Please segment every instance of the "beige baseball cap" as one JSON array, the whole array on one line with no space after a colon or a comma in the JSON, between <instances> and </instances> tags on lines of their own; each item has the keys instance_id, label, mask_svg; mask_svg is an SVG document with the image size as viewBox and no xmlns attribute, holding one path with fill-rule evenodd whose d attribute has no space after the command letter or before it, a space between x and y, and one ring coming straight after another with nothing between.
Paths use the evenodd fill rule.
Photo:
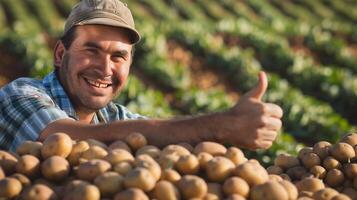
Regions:
<instances>
[{"instance_id":1,"label":"beige baseball cap","mask_svg":"<svg viewBox=\"0 0 357 200\"><path fill-rule=\"evenodd\" d=\"M129 9L126 4L125 4L119 0L82 0L74 6L66 22L64 30L64 35L73 27L79 25L94 24L105 25L123 28L128 30L131 38L132 44L138 43L141 37L139 33L135 28L134 20L130 10Z\"/></svg>"}]
</instances>

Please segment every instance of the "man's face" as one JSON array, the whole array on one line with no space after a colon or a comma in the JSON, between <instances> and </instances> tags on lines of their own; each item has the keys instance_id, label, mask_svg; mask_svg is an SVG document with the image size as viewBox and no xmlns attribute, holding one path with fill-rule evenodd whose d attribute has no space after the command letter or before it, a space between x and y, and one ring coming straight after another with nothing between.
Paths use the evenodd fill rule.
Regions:
<instances>
[{"instance_id":1,"label":"man's face","mask_svg":"<svg viewBox=\"0 0 357 200\"><path fill-rule=\"evenodd\" d=\"M118 28L108 26L96 25L86 25L76 27L75 38L69 49L65 50L62 59L62 64L58 69L60 80L75 108L78 111L92 112L104 107L119 93L126 83L131 63L132 56L131 53L132 47L128 36L122 31L118 31Z\"/></svg>"}]
</instances>

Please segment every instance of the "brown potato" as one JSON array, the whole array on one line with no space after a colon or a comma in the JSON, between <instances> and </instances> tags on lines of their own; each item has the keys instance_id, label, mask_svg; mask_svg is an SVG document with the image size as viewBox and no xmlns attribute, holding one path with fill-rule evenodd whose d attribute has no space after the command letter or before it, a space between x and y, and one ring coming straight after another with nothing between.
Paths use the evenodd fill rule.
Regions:
<instances>
[{"instance_id":1,"label":"brown potato","mask_svg":"<svg viewBox=\"0 0 357 200\"><path fill-rule=\"evenodd\" d=\"M84 141L88 143L90 147L97 146L102 148L106 150L108 149L108 146L104 143L100 141L95 139L90 138L88 139L87 139Z\"/></svg>"},{"instance_id":2,"label":"brown potato","mask_svg":"<svg viewBox=\"0 0 357 200\"><path fill-rule=\"evenodd\" d=\"M258 163L248 161L240 165L238 165L234 171L234 175L238 176L242 178L251 186L252 186L264 183L264 182L268 181L269 177L267 171Z\"/></svg>"},{"instance_id":3,"label":"brown potato","mask_svg":"<svg viewBox=\"0 0 357 200\"><path fill-rule=\"evenodd\" d=\"M274 163L275 166L278 166L285 170L291 168L295 166L299 166L300 164L299 159L295 157L285 153L281 153L283 154L280 154L275 158Z\"/></svg>"},{"instance_id":4,"label":"brown potato","mask_svg":"<svg viewBox=\"0 0 357 200\"><path fill-rule=\"evenodd\" d=\"M346 195L352 199L353 199L353 200L357 198L357 191L353 188L344 188L342 192L340 192Z\"/></svg>"},{"instance_id":5,"label":"brown potato","mask_svg":"<svg viewBox=\"0 0 357 200\"><path fill-rule=\"evenodd\" d=\"M110 151L103 159L107 161L113 165L114 165L121 162L125 161L131 163L133 163L135 159L134 158L128 151L121 149L117 149Z\"/></svg>"},{"instance_id":6,"label":"brown potato","mask_svg":"<svg viewBox=\"0 0 357 200\"><path fill-rule=\"evenodd\" d=\"M313 153L313 148L311 147L303 147L303 148L299 150L298 154L298 158L301 160L303 156L304 155L308 153Z\"/></svg>"},{"instance_id":7,"label":"brown potato","mask_svg":"<svg viewBox=\"0 0 357 200\"><path fill-rule=\"evenodd\" d=\"M31 180L26 176L22 174L18 173L15 173L13 174L9 177L19 180L23 187L24 188L31 185Z\"/></svg>"},{"instance_id":8,"label":"brown potato","mask_svg":"<svg viewBox=\"0 0 357 200\"><path fill-rule=\"evenodd\" d=\"M211 183L207 183L207 193L204 197L203 199L223 199L224 194L223 193L223 189L221 185L222 184L216 183L209 182Z\"/></svg>"},{"instance_id":9,"label":"brown potato","mask_svg":"<svg viewBox=\"0 0 357 200\"><path fill-rule=\"evenodd\" d=\"M321 166L317 165L315 166L310 169L310 173L313 174L313 175L315 178L324 179L326 175L327 171L326 173L326 169Z\"/></svg>"},{"instance_id":10,"label":"brown potato","mask_svg":"<svg viewBox=\"0 0 357 200\"><path fill-rule=\"evenodd\" d=\"M135 151L144 146L147 145L147 141L144 135L143 135L140 133L134 132L125 137L125 142Z\"/></svg>"},{"instance_id":11,"label":"brown potato","mask_svg":"<svg viewBox=\"0 0 357 200\"><path fill-rule=\"evenodd\" d=\"M166 169L164 170L163 170L161 175L160 180L165 180L170 182L174 184L181 179L181 175L176 171L172 169Z\"/></svg>"},{"instance_id":12,"label":"brown potato","mask_svg":"<svg viewBox=\"0 0 357 200\"><path fill-rule=\"evenodd\" d=\"M197 145L196 146L194 150L194 154L197 155L202 152L205 152L210 154L214 156L224 156L226 154L227 150L224 146L218 143L214 142L210 142L206 141L207 142L202 142Z\"/></svg>"},{"instance_id":13,"label":"brown potato","mask_svg":"<svg viewBox=\"0 0 357 200\"><path fill-rule=\"evenodd\" d=\"M258 185L254 186L252 189L251 196L251 200L263 200L261 199L268 200L287 200L289 197L287 192L283 186L277 182L271 181L266 181L268 182Z\"/></svg>"},{"instance_id":14,"label":"brown potato","mask_svg":"<svg viewBox=\"0 0 357 200\"><path fill-rule=\"evenodd\" d=\"M21 182L14 178L12 178L6 177L8 178L0 179L0 198L6 198L10 199L15 197L19 195L22 189L22 187Z\"/></svg>"},{"instance_id":15,"label":"brown potato","mask_svg":"<svg viewBox=\"0 0 357 200\"><path fill-rule=\"evenodd\" d=\"M187 155L185 155L181 156L177 162L175 164L175 168L182 174L194 174L198 173L198 172L200 168L199 162L196 156L191 154Z\"/></svg>"},{"instance_id":16,"label":"brown potato","mask_svg":"<svg viewBox=\"0 0 357 200\"><path fill-rule=\"evenodd\" d=\"M21 156L27 154L33 155L34 156L40 159L41 159L41 149L43 145L41 142L35 141L25 141L16 148L16 153Z\"/></svg>"},{"instance_id":17,"label":"brown potato","mask_svg":"<svg viewBox=\"0 0 357 200\"><path fill-rule=\"evenodd\" d=\"M332 146L332 147L330 151L332 156L341 162L346 162L350 160L351 158L355 157L355 152L353 147L347 143L340 142Z\"/></svg>"},{"instance_id":18,"label":"brown potato","mask_svg":"<svg viewBox=\"0 0 357 200\"><path fill-rule=\"evenodd\" d=\"M2 179L6 177L5 173L1 166L0 167L0 179Z\"/></svg>"},{"instance_id":19,"label":"brown potato","mask_svg":"<svg viewBox=\"0 0 357 200\"><path fill-rule=\"evenodd\" d=\"M78 142L72 146L72 148L71 152L68 156L67 159L69 162L71 166L75 166L79 164L79 160L82 156L83 152L87 151L90 147L88 143L85 141L80 141Z\"/></svg>"},{"instance_id":20,"label":"brown potato","mask_svg":"<svg viewBox=\"0 0 357 200\"><path fill-rule=\"evenodd\" d=\"M344 194L338 193L340 194L338 194L331 199L332 200L351 200L351 198Z\"/></svg>"},{"instance_id":21,"label":"brown potato","mask_svg":"<svg viewBox=\"0 0 357 200\"><path fill-rule=\"evenodd\" d=\"M122 149L128 151L129 153L133 153L132 152L130 148L125 142L121 140L118 140L114 142L109 145L108 150L110 151L116 149Z\"/></svg>"},{"instance_id":22,"label":"brown potato","mask_svg":"<svg viewBox=\"0 0 357 200\"><path fill-rule=\"evenodd\" d=\"M208 162L206 166L206 172L207 176L210 181L219 182L224 181L227 177L231 176L235 168L235 166L233 162L229 159L225 157L221 156L216 156L218 157L215 157Z\"/></svg>"},{"instance_id":23,"label":"brown potato","mask_svg":"<svg viewBox=\"0 0 357 200\"><path fill-rule=\"evenodd\" d=\"M124 180L124 184L126 188L137 188L141 189L146 192L151 191L155 186L156 180L153 175L152 175L148 169L139 167L140 168L136 168L128 172L125 176Z\"/></svg>"},{"instance_id":24,"label":"brown potato","mask_svg":"<svg viewBox=\"0 0 357 200\"><path fill-rule=\"evenodd\" d=\"M98 176L94 179L94 183L98 188L102 197L112 197L117 193L123 190L123 184L124 178L119 174L115 172L106 172Z\"/></svg>"},{"instance_id":25,"label":"brown potato","mask_svg":"<svg viewBox=\"0 0 357 200\"><path fill-rule=\"evenodd\" d=\"M270 174L274 174L278 175L283 173L284 172L282 168L278 166L273 165L271 166L270 166L266 169L269 175Z\"/></svg>"},{"instance_id":26,"label":"brown potato","mask_svg":"<svg viewBox=\"0 0 357 200\"><path fill-rule=\"evenodd\" d=\"M355 133L350 133L346 135L341 138L340 142L347 143L351 145L353 147L357 145L357 134Z\"/></svg>"},{"instance_id":27,"label":"brown potato","mask_svg":"<svg viewBox=\"0 0 357 200\"><path fill-rule=\"evenodd\" d=\"M344 181L345 180L344 175L341 170L336 169L332 169L328 171L324 180L325 183L332 187L336 187L341 185Z\"/></svg>"},{"instance_id":28,"label":"brown potato","mask_svg":"<svg viewBox=\"0 0 357 200\"><path fill-rule=\"evenodd\" d=\"M67 160L62 157L58 156L52 156L48 158L41 164L41 171L43 176L47 179L53 181L60 181L65 179L68 175L70 171L70 166Z\"/></svg>"},{"instance_id":29,"label":"brown potato","mask_svg":"<svg viewBox=\"0 0 357 200\"><path fill-rule=\"evenodd\" d=\"M81 158L87 160L98 159L102 159L108 155L108 152L104 148L100 146L94 145L95 146L90 146L86 151L82 152L82 154Z\"/></svg>"},{"instance_id":30,"label":"brown potato","mask_svg":"<svg viewBox=\"0 0 357 200\"><path fill-rule=\"evenodd\" d=\"M336 169L340 169L342 165L341 164L338 160L330 156L329 156L325 158L322 164L323 164L323 167L327 170Z\"/></svg>"},{"instance_id":31,"label":"brown potato","mask_svg":"<svg viewBox=\"0 0 357 200\"><path fill-rule=\"evenodd\" d=\"M298 180L302 179L302 178L307 172L306 168L305 168L301 166L294 166L296 167L289 168L286 172L287 175L293 180Z\"/></svg>"},{"instance_id":32,"label":"brown potato","mask_svg":"<svg viewBox=\"0 0 357 200\"><path fill-rule=\"evenodd\" d=\"M18 158L14 155L8 152L1 150L0 151L0 166L4 171L6 175L8 175L12 174L15 170L15 166L18 161Z\"/></svg>"},{"instance_id":33,"label":"brown potato","mask_svg":"<svg viewBox=\"0 0 357 200\"><path fill-rule=\"evenodd\" d=\"M269 174L269 180L273 181L277 181L278 182L283 180L281 176L274 174Z\"/></svg>"},{"instance_id":34,"label":"brown potato","mask_svg":"<svg viewBox=\"0 0 357 200\"><path fill-rule=\"evenodd\" d=\"M205 169L207 165L207 164L213 157L212 155L206 152L202 152L197 155L197 156L199 163L201 169Z\"/></svg>"},{"instance_id":35,"label":"brown potato","mask_svg":"<svg viewBox=\"0 0 357 200\"><path fill-rule=\"evenodd\" d=\"M47 186L42 184L35 184L25 190L23 194L21 194L21 199L26 200L32 200L36 199L37 200L51 200L57 199L57 196L53 190Z\"/></svg>"},{"instance_id":36,"label":"brown potato","mask_svg":"<svg viewBox=\"0 0 357 200\"><path fill-rule=\"evenodd\" d=\"M32 179L38 177L40 172L40 160L36 157L33 155L27 154L29 155L25 155L21 156L15 166L16 172L23 174Z\"/></svg>"},{"instance_id":37,"label":"brown potato","mask_svg":"<svg viewBox=\"0 0 357 200\"><path fill-rule=\"evenodd\" d=\"M244 154L239 148L235 147L230 147L229 149L228 147L227 153L226 151L225 157L229 158L235 165L238 165L243 163L247 161L247 159Z\"/></svg>"},{"instance_id":38,"label":"brown potato","mask_svg":"<svg viewBox=\"0 0 357 200\"><path fill-rule=\"evenodd\" d=\"M226 180L225 181L223 185L223 190L224 192L227 196L235 194L238 194L246 198L248 197L250 189L248 183L243 179L239 177L231 177Z\"/></svg>"},{"instance_id":39,"label":"brown potato","mask_svg":"<svg viewBox=\"0 0 357 200\"><path fill-rule=\"evenodd\" d=\"M94 159L84 163L81 163L78 167L77 173L76 173L78 178L83 180L90 181L94 180L94 178L107 171L111 168L111 167L110 163L104 160L96 159Z\"/></svg>"},{"instance_id":40,"label":"brown potato","mask_svg":"<svg viewBox=\"0 0 357 200\"><path fill-rule=\"evenodd\" d=\"M304 166L308 169L309 169L314 166L322 164L321 163L320 157L316 154L314 153L308 153L303 156L302 157L301 161Z\"/></svg>"},{"instance_id":41,"label":"brown potato","mask_svg":"<svg viewBox=\"0 0 357 200\"><path fill-rule=\"evenodd\" d=\"M163 180L160 180L155 186L153 190L153 197L157 199L158 200L177 200L181 199L181 196L178 190L171 182Z\"/></svg>"},{"instance_id":42,"label":"brown potato","mask_svg":"<svg viewBox=\"0 0 357 200\"><path fill-rule=\"evenodd\" d=\"M70 153L72 149L72 140L67 134L59 132L50 135L44 140L43 145L41 149L41 154L43 159L47 159L51 156L57 155L66 158Z\"/></svg>"},{"instance_id":43,"label":"brown potato","mask_svg":"<svg viewBox=\"0 0 357 200\"><path fill-rule=\"evenodd\" d=\"M194 147L190 144L186 142L181 142L177 144L185 148L190 152L193 153L194 149Z\"/></svg>"},{"instance_id":44,"label":"brown potato","mask_svg":"<svg viewBox=\"0 0 357 200\"><path fill-rule=\"evenodd\" d=\"M208 188L206 182L201 178L197 176L193 175L185 175L179 180L178 185L177 185L181 193L185 199L194 198L201 198L205 196L207 192Z\"/></svg>"},{"instance_id":45,"label":"brown potato","mask_svg":"<svg viewBox=\"0 0 357 200\"><path fill-rule=\"evenodd\" d=\"M284 188L287 191L288 195L288 200L293 200L297 199L298 195L298 191L295 185L289 181L283 180L279 182Z\"/></svg>"},{"instance_id":46,"label":"brown potato","mask_svg":"<svg viewBox=\"0 0 357 200\"><path fill-rule=\"evenodd\" d=\"M344 173L347 178L352 179L357 176L357 163L345 163L347 164L343 165L343 171Z\"/></svg>"},{"instance_id":47,"label":"brown potato","mask_svg":"<svg viewBox=\"0 0 357 200\"><path fill-rule=\"evenodd\" d=\"M339 193L335 190L331 188L325 188L323 189L322 189L318 191L317 191L313 194L313 198L316 200L329 200L331 199Z\"/></svg>"},{"instance_id":48,"label":"brown potato","mask_svg":"<svg viewBox=\"0 0 357 200\"><path fill-rule=\"evenodd\" d=\"M161 175L161 169L159 164L151 157L148 155L144 154L142 155L138 155L140 156L136 157L135 163L134 163L136 167L140 167L148 169L151 174L152 174L156 181L157 181L160 179Z\"/></svg>"},{"instance_id":49,"label":"brown potato","mask_svg":"<svg viewBox=\"0 0 357 200\"><path fill-rule=\"evenodd\" d=\"M130 188L126 190L119 193L115 195L114 200L149 200L149 199L145 193L140 189L136 188Z\"/></svg>"},{"instance_id":50,"label":"brown potato","mask_svg":"<svg viewBox=\"0 0 357 200\"><path fill-rule=\"evenodd\" d=\"M321 189L325 188L325 186L321 179L314 178L306 178L296 183L296 186L299 192L305 191L310 192L315 192Z\"/></svg>"},{"instance_id":51,"label":"brown potato","mask_svg":"<svg viewBox=\"0 0 357 200\"><path fill-rule=\"evenodd\" d=\"M79 184L79 185L75 187L73 191L65 195L64 200L99 200L100 198L100 193L99 189L95 185L89 184Z\"/></svg>"},{"instance_id":52,"label":"brown potato","mask_svg":"<svg viewBox=\"0 0 357 200\"><path fill-rule=\"evenodd\" d=\"M158 147L151 145L147 145L142 147L137 150L135 156L136 154L136 157L143 154L146 154L150 156L154 159L159 159L159 158L161 151Z\"/></svg>"},{"instance_id":53,"label":"brown potato","mask_svg":"<svg viewBox=\"0 0 357 200\"><path fill-rule=\"evenodd\" d=\"M229 196L224 200L246 200L246 198L242 196L237 194L234 194Z\"/></svg>"},{"instance_id":54,"label":"brown potato","mask_svg":"<svg viewBox=\"0 0 357 200\"><path fill-rule=\"evenodd\" d=\"M180 156L187 155L191 154L190 151L189 151L185 148L179 145L169 145L165 147L161 152L160 157L168 155L173 155L177 156L177 161Z\"/></svg>"},{"instance_id":55,"label":"brown potato","mask_svg":"<svg viewBox=\"0 0 357 200\"><path fill-rule=\"evenodd\" d=\"M329 151L332 145L330 145L332 144L326 141L320 141L315 144L313 148L313 152L317 155L318 155L321 160L325 159L328 155L329 157Z\"/></svg>"},{"instance_id":56,"label":"brown potato","mask_svg":"<svg viewBox=\"0 0 357 200\"><path fill-rule=\"evenodd\" d=\"M121 162L120 162L114 165L113 170L114 171L124 176L125 175L131 170L133 169L133 167L129 162L123 161Z\"/></svg>"}]
</instances>

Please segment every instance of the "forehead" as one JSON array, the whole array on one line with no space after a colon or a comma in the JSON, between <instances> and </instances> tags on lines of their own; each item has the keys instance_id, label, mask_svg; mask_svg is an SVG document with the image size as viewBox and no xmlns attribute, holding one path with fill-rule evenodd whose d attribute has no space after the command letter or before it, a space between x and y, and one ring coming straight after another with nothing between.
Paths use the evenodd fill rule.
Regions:
<instances>
[{"instance_id":1,"label":"forehead","mask_svg":"<svg viewBox=\"0 0 357 200\"><path fill-rule=\"evenodd\" d=\"M118 44L130 47L132 46L130 43L130 38L126 30L120 28L103 25L82 25L76 27L76 37L75 41L78 40L84 42L90 41L95 42L109 42Z\"/></svg>"}]
</instances>

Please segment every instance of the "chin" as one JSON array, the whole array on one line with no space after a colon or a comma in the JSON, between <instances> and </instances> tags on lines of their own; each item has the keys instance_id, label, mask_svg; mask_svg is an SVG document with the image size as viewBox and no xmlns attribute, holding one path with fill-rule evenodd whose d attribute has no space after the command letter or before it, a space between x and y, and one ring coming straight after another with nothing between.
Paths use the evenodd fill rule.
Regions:
<instances>
[{"instance_id":1,"label":"chin","mask_svg":"<svg viewBox=\"0 0 357 200\"><path fill-rule=\"evenodd\" d=\"M100 101L96 100L98 101L92 101L88 100L84 102L84 105L88 108L89 108L93 110L98 110L103 108L111 101L106 100Z\"/></svg>"}]
</instances>

